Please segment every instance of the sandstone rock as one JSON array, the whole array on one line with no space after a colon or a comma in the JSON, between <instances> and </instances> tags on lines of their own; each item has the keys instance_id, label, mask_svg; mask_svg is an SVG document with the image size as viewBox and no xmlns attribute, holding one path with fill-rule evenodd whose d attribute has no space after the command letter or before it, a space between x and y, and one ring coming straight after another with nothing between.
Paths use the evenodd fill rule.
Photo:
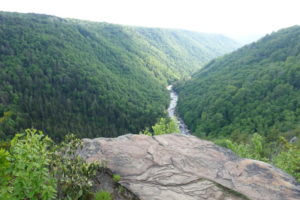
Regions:
<instances>
[{"instance_id":1,"label":"sandstone rock","mask_svg":"<svg viewBox=\"0 0 300 200\"><path fill-rule=\"evenodd\" d=\"M108 166L113 172L122 176L121 184L133 192L142 200L199 200L203 199L208 200L222 199L229 200L248 199L267 200L300 200L300 186L292 177L271 165L266 163L254 160L240 158L229 150L218 146L211 142L202 140L190 135L169 134L152 137L144 135L126 135L115 138L106 138L84 139L84 148L80 151L80 155L89 162L100 161L106 161Z\"/></svg>"}]
</instances>

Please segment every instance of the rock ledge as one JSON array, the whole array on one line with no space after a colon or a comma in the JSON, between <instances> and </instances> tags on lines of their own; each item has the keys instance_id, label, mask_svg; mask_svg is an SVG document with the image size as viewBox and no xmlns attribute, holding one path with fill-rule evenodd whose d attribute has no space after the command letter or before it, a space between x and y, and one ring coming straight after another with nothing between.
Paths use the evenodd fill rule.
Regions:
<instances>
[{"instance_id":1,"label":"rock ledge","mask_svg":"<svg viewBox=\"0 0 300 200\"><path fill-rule=\"evenodd\" d=\"M151 137L144 135L126 135L115 138L106 138L84 139L84 148L78 153L89 162L99 161L100 162L106 161L109 168L116 174L120 174L122 178L121 184L135 194L142 200L235 200L246 199L269 200L296 200L300 199L300 186L292 177L271 165L266 163L254 160L240 158L229 150L218 146L211 142L202 140L190 135L169 134Z\"/></svg>"}]
</instances>

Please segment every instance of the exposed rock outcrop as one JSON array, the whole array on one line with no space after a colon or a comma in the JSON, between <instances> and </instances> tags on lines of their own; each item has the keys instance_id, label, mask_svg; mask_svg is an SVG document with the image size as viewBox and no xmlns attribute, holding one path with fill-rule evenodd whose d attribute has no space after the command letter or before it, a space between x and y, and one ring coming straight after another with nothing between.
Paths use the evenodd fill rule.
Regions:
<instances>
[{"instance_id":1,"label":"exposed rock outcrop","mask_svg":"<svg viewBox=\"0 0 300 200\"><path fill-rule=\"evenodd\" d=\"M142 200L195 200L208 199L206 200L223 199L229 200L242 199L273 200L296 200L300 199L300 185L290 176L273 166L266 163L254 160L240 158L229 150L218 146L211 142L202 140L190 135L184 135L173 134L152 137L144 135L127 135L116 138L106 138L84 139L84 146L79 154L89 162L98 161L106 161L108 166L113 172L122 176L120 183L134 193Z\"/></svg>"}]
</instances>

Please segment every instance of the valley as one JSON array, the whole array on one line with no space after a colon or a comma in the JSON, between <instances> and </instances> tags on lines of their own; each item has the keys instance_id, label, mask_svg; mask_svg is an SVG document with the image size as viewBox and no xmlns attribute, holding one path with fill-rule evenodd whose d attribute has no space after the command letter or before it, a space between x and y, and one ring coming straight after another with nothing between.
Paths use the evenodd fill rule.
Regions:
<instances>
[{"instance_id":1,"label":"valley","mask_svg":"<svg viewBox=\"0 0 300 200\"><path fill-rule=\"evenodd\" d=\"M169 94L165 88L169 83L189 76L211 59L236 49L239 45L232 40L221 35L191 32L192 31L152 28L134 27L61 18L47 15L10 13L0 12L0 68L0 79L3 84L0 85L0 134L1 138L12 138L17 131L32 127L42 130L52 137L56 141L60 141L68 133L73 133L80 137L113 137L128 133L136 133L155 124L158 118L165 117L165 110L168 106Z\"/></svg>"},{"instance_id":2,"label":"valley","mask_svg":"<svg viewBox=\"0 0 300 200\"><path fill-rule=\"evenodd\" d=\"M43 14L26 14L0 11L0 179L0 199L55 199L112 200L112 195L116 200L139 199L178 200L219 199L252 199L263 200L300 199L300 25L292 26L267 35L253 43L243 46L223 35L197 32L177 29L150 28L62 18Z\"/></svg>"}]
</instances>

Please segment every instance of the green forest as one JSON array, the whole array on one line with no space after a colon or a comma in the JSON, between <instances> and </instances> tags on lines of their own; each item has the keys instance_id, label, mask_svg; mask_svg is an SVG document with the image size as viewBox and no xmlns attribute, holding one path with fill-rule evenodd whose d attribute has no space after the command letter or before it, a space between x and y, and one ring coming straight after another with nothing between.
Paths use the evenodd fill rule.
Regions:
<instances>
[{"instance_id":1,"label":"green forest","mask_svg":"<svg viewBox=\"0 0 300 200\"><path fill-rule=\"evenodd\" d=\"M130 132L137 133L147 127L151 127L159 118L165 116L165 110L169 100L169 95L165 87L169 83L189 76L193 72L202 67L204 63L213 58L224 54L234 49L238 46L235 42L223 36L197 33L187 31L163 29L133 27L60 18L52 16L35 14L24 14L0 12L0 111L0 138L12 138L15 133L26 128L34 128L42 130L56 141L60 140L68 133L73 133L81 137L94 137L99 136L112 137Z\"/></svg>"},{"instance_id":2,"label":"green forest","mask_svg":"<svg viewBox=\"0 0 300 200\"><path fill-rule=\"evenodd\" d=\"M274 131L284 132L296 129L299 125L300 117L300 27L296 26L291 28L282 30L267 36L257 42L242 48L230 54L212 61L201 70L195 74L190 80L177 86L176 89L179 93L178 111L188 125L192 132L199 136L219 136L251 134L257 132L263 134L269 133L271 129Z\"/></svg>"},{"instance_id":3,"label":"green forest","mask_svg":"<svg viewBox=\"0 0 300 200\"><path fill-rule=\"evenodd\" d=\"M237 49L240 45L223 35L200 33L184 30L136 27L71 19L65 19L49 15L0 12L0 165L0 199L112 199L111 194L104 191L95 191L92 186L95 173L105 167L103 163L86 163L75 154L82 144L80 138L113 137L129 133L153 136L180 131L176 119L168 119L166 110L170 99L166 86L172 84L179 97L176 111L194 135L230 149L240 156L268 162L282 169L300 181L300 26L294 26L267 35L256 42ZM112 175L112 179L116 182L122 178L118 175Z\"/></svg>"},{"instance_id":4,"label":"green forest","mask_svg":"<svg viewBox=\"0 0 300 200\"><path fill-rule=\"evenodd\" d=\"M232 149L241 156L271 162L289 172L300 179L300 83L300 26L294 26L268 35L256 42L241 48L234 52L223 57L212 60L203 68L192 76L190 80L178 84L175 88L179 94L178 111L188 126L195 135L214 141L219 144ZM293 138L298 138L295 143L288 143Z\"/></svg>"}]
</instances>

